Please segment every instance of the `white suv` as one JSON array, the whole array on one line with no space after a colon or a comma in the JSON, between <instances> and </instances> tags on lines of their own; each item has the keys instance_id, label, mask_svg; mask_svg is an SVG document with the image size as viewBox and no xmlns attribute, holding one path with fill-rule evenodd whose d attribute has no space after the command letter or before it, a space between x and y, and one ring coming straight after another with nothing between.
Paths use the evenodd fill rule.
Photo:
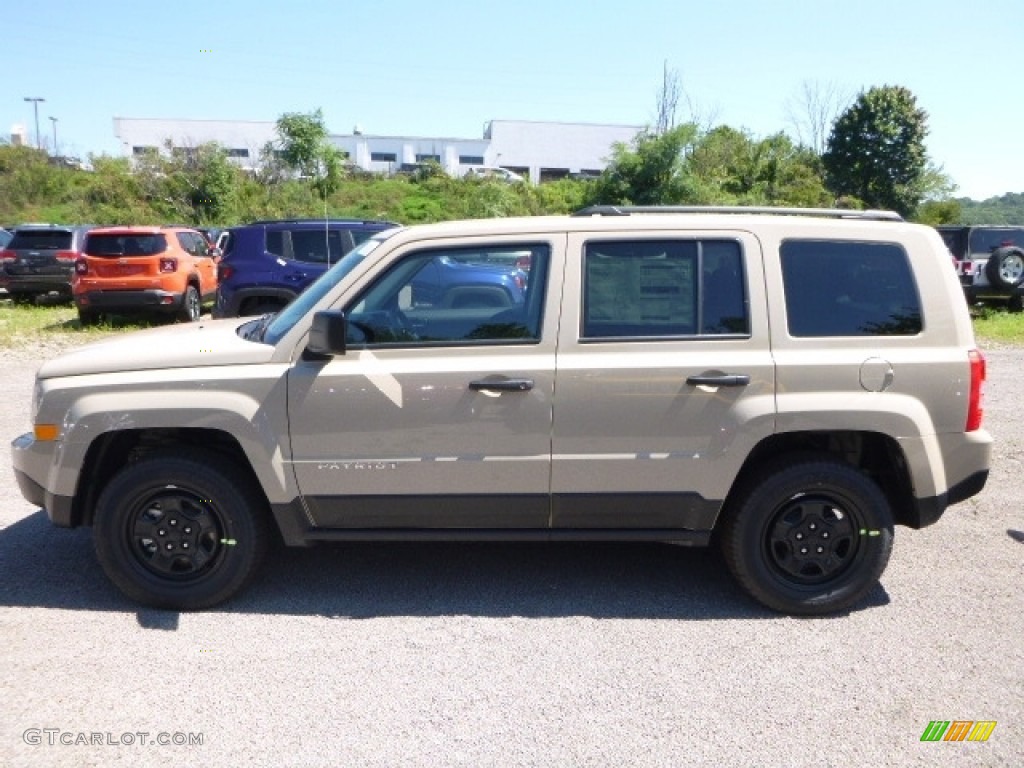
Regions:
<instances>
[{"instance_id":1,"label":"white suv","mask_svg":"<svg viewBox=\"0 0 1024 768\"><path fill-rule=\"evenodd\" d=\"M917 529L936 522L947 508L982 491L989 469L991 438L981 426L984 365L946 248L935 230L879 212L731 209L595 208L574 216L453 222L389 230L363 242L277 315L148 330L93 345L48 362L39 370L31 415L35 431L13 441L13 462L22 492L60 526L93 525L98 558L112 580L132 598L157 606L196 609L227 599L250 579L275 528L289 545L369 539L652 540L704 546L717 538L737 581L766 606L799 615L832 612L855 606L875 586L889 559L895 524ZM448 258L467 263L523 258L529 254L524 300L512 306L450 306L418 290L416 278Z\"/></svg>"}]
</instances>

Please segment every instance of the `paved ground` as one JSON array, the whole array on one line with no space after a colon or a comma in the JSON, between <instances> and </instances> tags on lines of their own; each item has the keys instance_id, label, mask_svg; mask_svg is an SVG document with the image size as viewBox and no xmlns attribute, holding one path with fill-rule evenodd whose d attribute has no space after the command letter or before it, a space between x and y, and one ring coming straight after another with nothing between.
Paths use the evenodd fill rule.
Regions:
<instances>
[{"instance_id":1,"label":"paved ground","mask_svg":"<svg viewBox=\"0 0 1024 768\"><path fill-rule=\"evenodd\" d=\"M918 533L899 528L892 563L868 603L847 615L818 621L785 618L760 610L735 587L716 553L657 545L357 544L275 554L256 585L223 609L193 615L136 609L109 586L95 561L88 530L57 531L16 492L9 466L9 440L26 429L31 379L38 362L23 357L5 360L0 416L0 756L0 766L142 766L172 764L298 766L924 766L1021 766L1024 753L1024 508L1021 487L1024 423L1017 372L1024 368L1024 349L991 352L986 422L998 440L993 476L983 496L952 509L938 525ZM922 743L919 739L931 720L996 720L987 743ZM182 742L200 737L202 744L153 745L156 739Z\"/></svg>"}]
</instances>

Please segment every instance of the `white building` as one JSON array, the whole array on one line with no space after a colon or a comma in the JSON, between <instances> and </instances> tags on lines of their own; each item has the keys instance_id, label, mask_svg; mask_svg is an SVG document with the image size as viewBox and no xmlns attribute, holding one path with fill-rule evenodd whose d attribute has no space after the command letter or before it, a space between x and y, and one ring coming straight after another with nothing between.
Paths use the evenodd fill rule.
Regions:
<instances>
[{"instance_id":1,"label":"white building","mask_svg":"<svg viewBox=\"0 0 1024 768\"><path fill-rule=\"evenodd\" d=\"M330 141L347 155L349 162L363 170L387 174L431 160L438 162L449 175L461 176L472 166L500 166L530 178L535 183L576 175L597 175L606 167L614 144L618 142L628 143L643 127L632 125L608 125L508 120L492 120L486 126L481 139L372 135L356 129L350 134L331 134ZM226 148L229 156L242 167L256 168L261 148L277 139L275 123L270 121L248 121L114 118L114 131L126 156L137 156L153 150L164 152L168 141L175 150L185 152L206 142L216 142Z\"/></svg>"},{"instance_id":2,"label":"white building","mask_svg":"<svg viewBox=\"0 0 1024 768\"><path fill-rule=\"evenodd\" d=\"M114 133L121 145L123 154L127 156L138 156L153 151L165 152L168 139L176 150L186 151L209 142L216 142L225 148L230 158L244 168L255 168L259 163L260 152L265 145L277 138L276 123L271 121L194 120L188 119L130 118L114 117Z\"/></svg>"}]
</instances>

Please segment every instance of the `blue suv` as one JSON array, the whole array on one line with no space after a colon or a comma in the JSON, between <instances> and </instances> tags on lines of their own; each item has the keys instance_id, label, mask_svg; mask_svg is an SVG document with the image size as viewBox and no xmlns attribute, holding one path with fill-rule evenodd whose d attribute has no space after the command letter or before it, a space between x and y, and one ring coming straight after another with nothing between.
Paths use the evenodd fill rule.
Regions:
<instances>
[{"instance_id":1,"label":"blue suv","mask_svg":"<svg viewBox=\"0 0 1024 768\"><path fill-rule=\"evenodd\" d=\"M277 311L292 300L347 252L376 233L399 225L389 221L318 219L300 220L259 221L227 229L217 240L223 254L219 264L217 300L213 312L214 317L231 317L245 315L256 315Z\"/></svg>"}]
</instances>

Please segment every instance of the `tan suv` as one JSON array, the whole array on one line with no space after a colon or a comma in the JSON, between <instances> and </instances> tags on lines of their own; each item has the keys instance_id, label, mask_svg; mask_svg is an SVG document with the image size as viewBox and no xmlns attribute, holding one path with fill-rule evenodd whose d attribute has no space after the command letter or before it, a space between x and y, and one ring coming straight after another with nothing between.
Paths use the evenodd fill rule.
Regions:
<instances>
[{"instance_id":1,"label":"tan suv","mask_svg":"<svg viewBox=\"0 0 1024 768\"><path fill-rule=\"evenodd\" d=\"M984 361L975 346L967 306L937 231L879 212L734 209L594 208L574 216L453 222L389 230L359 245L279 314L148 330L63 355L39 369L31 414L34 431L13 441L13 460L21 491L59 526L92 525L99 560L114 583L138 602L180 609L206 608L230 597L251 578L276 528L288 545L373 539L650 540L699 545L720 541L728 566L750 595L773 609L796 614L830 613L856 605L875 586L889 559L895 524L917 529L936 522L948 506L981 492L989 469L991 438L981 426ZM447 305L418 290L416 278L448 258L467 263L524 258L530 265L523 303L510 307Z\"/></svg>"}]
</instances>

